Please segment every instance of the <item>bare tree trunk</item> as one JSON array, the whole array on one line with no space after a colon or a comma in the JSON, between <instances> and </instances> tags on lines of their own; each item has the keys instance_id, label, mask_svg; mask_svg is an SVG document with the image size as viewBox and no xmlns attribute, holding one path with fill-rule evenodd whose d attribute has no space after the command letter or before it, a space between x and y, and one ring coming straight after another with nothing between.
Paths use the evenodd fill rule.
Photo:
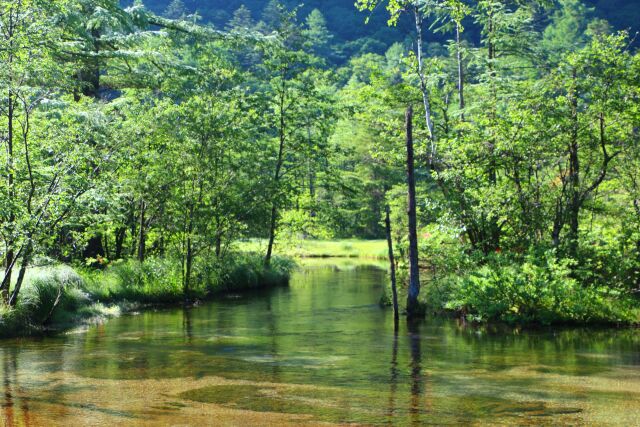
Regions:
<instances>
[{"instance_id":1,"label":"bare tree trunk","mask_svg":"<svg viewBox=\"0 0 640 427\"><path fill-rule=\"evenodd\" d=\"M277 223L277 208L276 203L277 202L273 201L272 205L270 221L269 234L269 238L267 251L264 262L265 266L269 266L272 258L274 242L275 242L275 235Z\"/></svg>"},{"instance_id":2,"label":"bare tree trunk","mask_svg":"<svg viewBox=\"0 0 640 427\"><path fill-rule=\"evenodd\" d=\"M407 313L409 317L416 316L420 311L418 299L420 291L420 286L418 256L417 228L416 195L414 165L413 126L412 127L413 115L413 106L408 106L406 113L406 136L407 158L408 210L409 258L410 270L409 285L407 301Z\"/></svg>"},{"instance_id":3,"label":"bare tree trunk","mask_svg":"<svg viewBox=\"0 0 640 427\"><path fill-rule=\"evenodd\" d=\"M191 279L193 264L193 255L192 240L190 234L187 238L186 247L186 263L184 285L184 296L186 300L190 291Z\"/></svg>"},{"instance_id":4,"label":"bare tree trunk","mask_svg":"<svg viewBox=\"0 0 640 427\"><path fill-rule=\"evenodd\" d=\"M464 121L465 119L464 108L465 110L464 84L464 67L462 61L461 43L460 36L460 23L456 23L456 46L457 52L456 52L458 71L458 84L459 104L459 108L461 112L461 120Z\"/></svg>"},{"instance_id":5,"label":"bare tree trunk","mask_svg":"<svg viewBox=\"0 0 640 427\"><path fill-rule=\"evenodd\" d=\"M9 289L11 284L13 267L14 267L14 252L12 249L8 249L5 258L5 266L4 264L5 271L3 281L0 290L3 303L4 302L8 302L9 298Z\"/></svg>"},{"instance_id":6,"label":"bare tree trunk","mask_svg":"<svg viewBox=\"0 0 640 427\"><path fill-rule=\"evenodd\" d=\"M215 245L215 252L216 258L220 259L222 252L222 240L223 232L221 223L220 219L218 215L216 215L216 221L215 219L216 224Z\"/></svg>"},{"instance_id":7,"label":"bare tree trunk","mask_svg":"<svg viewBox=\"0 0 640 427\"><path fill-rule=\"evenodd\" d=\"M308 183L309 195L312 202L312 206L311 210L310 215L313 218L317 216L315 209L316 196L315 177L316 179L312 158L310 155L307 159L307 167ZM307 138L310 149L312 146L311 125L307 122Z\"/></svg>"},{"instance_id":8,"label":"bare tree trunk","mask_svg":"<svg viewBox=\"0 0 640 427\"><path fill-rule=\"evenodd\" d=\"M7 182L8 196L11 202L15 200L14 177L14 155L13 151L14 135L14 120L15 110L12 75L12 66L14 58L13 48L14 44L14 33L18 24L20 7L18 4L18 10L14 10L13 6L8 10L9 18L9 23L6 29L5 40L9 42L9 54L5 65L9 71L9 87L7 101L7 116L8 122L7 127ZM16 255L13 247L15 243L13 234L16 218L13 208L11 208L8 221L9 229L9 235L6 242L7 250L5 260L5 273L3 281L0 287L0 293L4 302L8 302L13 269L16 259Z\"/></svg>"},{"instance_id":9,"label":"bare tree trunk","mask_svg":"<svg viewBox=\"0 0 640 427\"><path fill-rule=\"evenodd\" d=\"M422 29L423 19L420 11L417 5L413 5L413 9L415 21L415 26L417 38L417 48L418 74L420 81L420 87L422 95L425 112L425 120L431 142L429 157L430 164L433 165L435 154L435 149L436 137L432 114L429 90L427 87L424 65L423 40L423 33Z\"/></svg>"},{"instance_id":10,"label":"bare tree trunk","mask_svg":"<svg viewBox=\"0 0 640 427\"><path fill-rule=\"evenodd\" d=\"M564 218L564 210L563 203L559 199L556 203L554 219L553 223L552 236L552 240L554 248L558 248L560 244L560 238L562 230L564 226L565 219Z\"/></svg>"},{"instance_id":11,"label":"bare tree trunk","mask_svg":"<svg viewBox=\"0 0 640 427\"><path fill-rule=\"evenodd\" d=\"M636 263L634 268L636 288L640 289L640 239L637 239L635 243L636 247ZM640 218L640 199L635 198L633 204L636 214L639 220ZM634 184L635 187L635 181Z\"/></svg>"},{"instance_id":12,"label":"bare tree trunk","mask_svg":"<svg viewBox=\"0 0 640 427\"><path fill-rule=\"evenodd\" d=\"M138 261L142 263L145 261L146 238L145 231L145 221L146 206L144 200L141 200L140 205L139 233L138 244Z\"/></svg>"},{"instance_id":13,"label":"bare tree trunk","mask_svg":"<svg viewBox=\"0 0 640 427\"><path fill-rule=\"evenodd\" d=\"M129 218L129 230L131 238L131 245L129 250L131 258L136 255L138 247L137 240L137 225L136 204L134 200L131 200Z\"/></svg>"},{"instance_id":14,"label":"bare tree trunk","mask_svg":"<svg viewBox=\"0 0 640 427\"><path fill-rule=\"evenodd\" d=\"M390 208L388 204L385 207L385 218L386 234L388 249L388 254L390 266L390 274L392 294L392 298L394 313L394 321L396 325L399 320L399 311L397 293L396 273L395 266L395 262L393 248L391 228L390 213Z\"/></svg>"}]
</instances>

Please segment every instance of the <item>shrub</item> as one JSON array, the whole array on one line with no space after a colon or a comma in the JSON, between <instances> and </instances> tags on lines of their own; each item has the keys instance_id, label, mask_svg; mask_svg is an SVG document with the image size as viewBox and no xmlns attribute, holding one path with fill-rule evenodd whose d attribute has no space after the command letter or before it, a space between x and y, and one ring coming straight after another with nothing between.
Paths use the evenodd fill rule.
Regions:
<instances>
[{"instance_id":1,"label":"shrub","mask_svg":"<svg viewBox=\"0 0 640 427\"><path fill-rule=\"evenodd\" d=\"M573 276L574 261L565 259L557 259L553 251L546 251L543 257L533 254L526 255L524 262L517 262L503 256L496 256L485 265L464 276L457 278L451 276L433 285L428 297L433 297L442 308L464 314L472 320L481 321L497 320L513 323L517 322L546 324L559 323L634 323L638 321L638 316L629 297L617 290L604 286L583 286Z\"/></svg>"}]
</instances>

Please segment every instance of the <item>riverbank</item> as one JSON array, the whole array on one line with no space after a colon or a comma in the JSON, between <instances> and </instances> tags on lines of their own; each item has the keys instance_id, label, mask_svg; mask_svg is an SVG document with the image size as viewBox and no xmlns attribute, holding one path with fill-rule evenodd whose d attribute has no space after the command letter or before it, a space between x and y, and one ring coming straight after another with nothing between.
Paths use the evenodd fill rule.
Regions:
<instances>
[{"instance_id":1,"label":"riverbank","mask_svg":"<svg viewBox=\"0 0 640 427\"><path fill-rule=\"evenodd\" d=\"M576 267L575 261L556 257L552 251L544 254L530 254L519 258L501 254L483 258L479 261L469 260L459 264L454 268L431 270L421 296L427 313L439 315L453 315L475 323L501 322L511 325L616 326L640 326L640 309L637 294L623 283L601 277L584 277Z\"/></svg>"},{"instance_id":2,"label":"riverbank","mask_svg":"<svg viewBox=\"0 0 640 427\"><path fill-rule=\"evenodd\" d=\"M84 267L61 265L42 266L29 270L21 297L15 308L0 306L0 337L4 338L20 336L39 335L45 333L64 330L85 324L97 324L123 313L145 309L195 303L211 299L220 294L266 288L286 284L295 265L290 258L274 257L269 268L264 267L262 256L249 253L237 253L220 262L216 262L201 269L189 290L183 288L180 264L172 260L150 259L143 263L135 261L121 261L97 270Z\"/></svg>"},{"instance_id":3,"label":"riverbank","mask_svg":"<svg viewBox=\"0 0 640 427\"><path fill-rule=\"evenodd\" d=\"M387 258L387 245L385 240L365 240L351 239L329 240L296 239L291 241L284 241L276 242L274 249L275 253L283 256L295 258L350 258L373 259L383 260ZM268 242L264 239L250 239L237 243L239 251L256 252L264 252Z\"/></svg>"}]
</instances>

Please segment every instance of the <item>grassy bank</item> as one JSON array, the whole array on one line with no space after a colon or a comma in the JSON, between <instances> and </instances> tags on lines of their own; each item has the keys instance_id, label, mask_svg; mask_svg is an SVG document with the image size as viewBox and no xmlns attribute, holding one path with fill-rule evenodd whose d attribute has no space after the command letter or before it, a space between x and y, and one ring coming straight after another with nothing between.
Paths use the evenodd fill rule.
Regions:
<instances>
[{"instance_id":1,"label":"grassy bank","mask_svg":"<svg viewBox=\"0 0 640 427\"><path fill-rule=\"evenodd\" d=\"M296 258L353 258L386 259L387 255L387 248L386 241L382 240L362 240L354 239L332 240L315 240L299 239L294 241L286 241L276 242L274 249L277 254L284 256ZM238 243L238 249L242 251L251 251L264 252L266 249L267 241L263 239L252 239Z\"/></svg>"},{"instance_id":2,"label":"grassy bank","mask_svg":"<svg viewBox=\"0 0 640 427\"><path fill-rule=\"evenodd\" d=\"M79 324L99 322L134 308L178 304L211 298L223 293L265 288L287 283L294 264L290 259L279 257L274 258L269 268L264 267L262 257L256 254L240 253L228 257L223 261L200 267L196 272L191 289L184 291L180 263L171 260L151 259L142 264L136 261L118 262L98 270L60 265L34 268L29 271L21 297L16 307L12 308L0 305L0 337L7 337L37 334L52 330L62 330Z\"/></svg>"}]
</instances>

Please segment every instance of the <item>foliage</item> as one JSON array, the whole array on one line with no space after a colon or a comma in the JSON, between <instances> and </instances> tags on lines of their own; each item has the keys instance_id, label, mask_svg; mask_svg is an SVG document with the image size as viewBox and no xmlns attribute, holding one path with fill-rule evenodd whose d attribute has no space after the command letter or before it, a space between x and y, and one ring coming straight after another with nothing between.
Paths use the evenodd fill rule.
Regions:
<instances>
[{"instance_id":1,"label":"foliage","mask_svg":"<svg viewBox=\"0 0 640 427\"><path fill-rule=\"evenodd\" d=\"M444 296L446 300L443 308L464 313L469 319L480 321L497 320L513 323L537 323L541 324L564 323L584 324L589 323L638 323L638 310L632 308L634 304L628 296L603 284L584 286L572 277L572 260L557 259L553 252L547 252L541 255L528 254L522 262L515 262L503 256L496 256L487 264L463 277L444 279L444 286L448 287Z\"/></svg>"},{"instance_id":2,"label":"foliage","mask_svg":"<svg viewBox=\"0 0 640 427\"><path fill-rule=\"evenodd\" d=\"M0 257L2 264L0 299L10 313L36 325L56 320L57 312L80 311L90 303L84 300L168 302L197 298L229 286L250 287L284 278L286 268L274 253L380 257L379 240L357 243L325 239L383 238L381 213L390 206L399 282L406 281L407 237L404 113L411 104L417 113L414 125L418 214L423 268L447 285L432 292L439 305L455 304L482 317L550 322L559 314L553 294L567 300L567 321L630 320L624 313L603 308L618 293L623 302L640 286L640 139L640 60L630 36L597 17L608 7L600 2L528 0L480 1L358 0L362 13L331 0L297 7L292 2L227 2L222 8L186 1L136 1L123 7L117 0L0 1ZM32 281L28 274L41 258L86 267L88 293L63 277ZM249 238L261 242L262 268L257 255L239 255L233 250ZM509 296L495 302L503 279ZM460 283L447 279L457 274L467 278ZM497 260L499 254L511 254L507 262ZM554 250L555 262L542 252Z\"/></svg>"}]
</instances>

